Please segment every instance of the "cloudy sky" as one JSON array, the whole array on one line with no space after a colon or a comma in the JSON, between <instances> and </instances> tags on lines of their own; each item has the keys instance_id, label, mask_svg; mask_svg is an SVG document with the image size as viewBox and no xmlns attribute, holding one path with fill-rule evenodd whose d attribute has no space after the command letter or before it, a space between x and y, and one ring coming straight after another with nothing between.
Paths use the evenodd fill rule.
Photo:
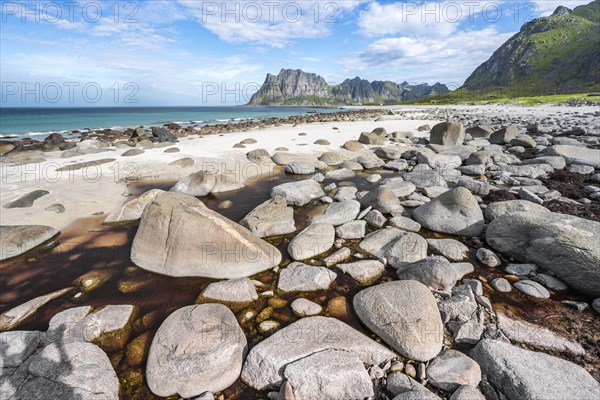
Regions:
<instances>
[{"instance_id":1,"label":"cloudy sky","mask_svg":"<svg viewBox=\"0 0 600 400\"><path fill-rule=\"evenodd\" d=\"M3 0L0 42L2 106L93 106L212 105L244 103L263 81L266 73L276 73L282 68L297 68L320 74L330 83L338 83L349 77L417 83L444 83L453 88L460 86L472 71L527 21L551 13L559 4L572 8L591 0L488 1L484 0L445 1L323 0L283 1L275 0L242 1L158 0L147 1L93 0L12 2Z\"/></svg>"}]
</instances>

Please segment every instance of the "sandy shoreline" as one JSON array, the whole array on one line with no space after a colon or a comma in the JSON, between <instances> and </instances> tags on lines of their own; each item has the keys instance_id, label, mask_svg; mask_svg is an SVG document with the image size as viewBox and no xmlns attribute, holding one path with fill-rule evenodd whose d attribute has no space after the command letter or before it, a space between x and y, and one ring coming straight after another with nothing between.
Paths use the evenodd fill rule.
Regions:
<instances>
[{"instance_id":1,"label":"sandy shoreline","mask_svg":"<svg viewBox=\"0 0 600 400\"><path fill-rule=\"evenodd\" d=\"M102 152L69 158L61 158L62 152L48 152L44 154L44 162L16 166L4 163L0 164L2 188L0 192L0 204L5 204L37 189L49 190L49 194L35 201L32 207L26 208L1 209L0 224L7 225L42 224L61 229L78 219L102 212L106 215L132 198L128 196L127 183L134 181L174 181L199 170L223 171L240 181L244 181L266 172L258 169L245 156L248 151L255 149L264 149L273 155L275 148L286 147L293 154L319 154L326 151L346 151L340 148L347 140L357 140L361 132L370 131L377 127L384 127L388 132L401 131L411 131L418 137L427 137L430 132L418 132L416 128L427 123L432 126L444 118L424 119L434 111L443 117L444 111L476 115L483 114L493 117L504 117L517 116L541 119L550 114L587 112L594 107L567 107L545 106L530 108L499 105L484 106L412 106L408 107L394 106L375 107L384 111L379 119L347 122L329 122L278 126L219 135L183 137L171 147L176 147L181 151L177 153L163 153L167 147L148 149L142 154L131 157L120 156L127 150L112 148ZM114 157L113 162L69 172L56 172L58 168L76 163L99 160ZM168 166L169 162L188 157L195 160L195 165L187 168ZM66 211L61 214L44 210L49 206L58 203L64 205ZM248 145L244 148L232 148L235 144L250 138L255 139L258 143ZM320 138L329 141L330 145L318 145L313 143ZM394 110L402 115L386 115L385 110ZM350 109L363 109L366 107L346 107Z\"/></svg>"}]
</instances>

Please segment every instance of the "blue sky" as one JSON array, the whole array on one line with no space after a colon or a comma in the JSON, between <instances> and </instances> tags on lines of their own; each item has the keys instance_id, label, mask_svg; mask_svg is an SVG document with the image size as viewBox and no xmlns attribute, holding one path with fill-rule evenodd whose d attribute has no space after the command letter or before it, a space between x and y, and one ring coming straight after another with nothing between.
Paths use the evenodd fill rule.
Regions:
<instances>
[{"instance_id":1,"label":"blue sky","mask_svg":"<svg viewBox=\"0 0 600 400\"><path fill-rule=\"evenodd\" d=\"M2 83L1 106L141 106L164 105L215 105L244 103L264 80L266 73L276 73L282 68L299 68L322 75L328 82L335 83L357 76L371 80L407 81L413 83L444 83L451 87L458 87L478 65L490 57L494 50L520 29L523 22L551 13L559 4L572 8L591 0L535 1L383 1L272 0L244 1L156 0L151 1L93 0L11 2L3 0L0 42L0 79Z\"/></svg>"}]
</instances>

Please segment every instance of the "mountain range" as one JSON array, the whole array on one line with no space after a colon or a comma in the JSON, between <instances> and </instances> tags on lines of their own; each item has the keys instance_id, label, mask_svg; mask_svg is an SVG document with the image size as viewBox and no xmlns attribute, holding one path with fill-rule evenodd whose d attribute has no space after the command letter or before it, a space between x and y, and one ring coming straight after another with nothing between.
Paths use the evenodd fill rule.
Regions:
<instances>
[{"instance_id":1,"label":"mountain range","mask_svg":"<svg viewBox=\"0 0 600 400\"><path fill-rule=\"evenodd\" d=\"M600 91L600 0L596 0L588 4L571 9L560 6L550 16L538 18L524 24L519 31L495 51L491 57L474 70L459 90L481 94L503 93L512 97L532 96L542 94L587 93ZM406 82L398 84L390 81L368 81L360 78L348 79L337 85L330 85L319 75L296 69L282 69L278 75L268 74L259 91L252 96L249 105L317 105L392 104L442 95L451 92L445 85L438 83L433 85L423 84L412 85Z\"/></svg>"},{"instance_id":2,"label":"mountain range","mask_svg":"<svg viewBox=\"0 0 600 400\"><path fill-rule=\"evenodd\" d=\"M259 91L252 96L248 105L336 105L367 104L392 104L448 93L449 89L444 85L437 83L433 85L425 84L412 85L406 82L399 84L389 81L376 81L370 82L361 78L347 79L336 85L329 85L324 78L314 73L308 73L298 69L282 69L278 75L268 74Z\"/></svg>"},{"instance_id":3,"label":"mountain range","mask_svg":"<svg viewBox=\"0 0 600 400\"><path fill-rule=\"evenodd\" d=\"M582 93L600 90L600 0L596 0L590 3L571 10L560 5L552 15L535 19L523 25L519 32L512 37L494 52L492 56L475 70L464 83L462 89L488 93L496 91L512 92L519 96L562 93Z\"/></svg>"}]
</instances>

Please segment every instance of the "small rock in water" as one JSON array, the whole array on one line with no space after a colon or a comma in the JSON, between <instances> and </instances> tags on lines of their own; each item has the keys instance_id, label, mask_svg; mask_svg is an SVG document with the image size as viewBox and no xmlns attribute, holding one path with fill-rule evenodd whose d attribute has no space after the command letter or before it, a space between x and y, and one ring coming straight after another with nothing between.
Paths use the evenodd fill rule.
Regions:
<instances>
[{"instance_id":1,"label":"small rock in water","mask_svg":"<svg viewBox=\"0 0 600 400\"><path fill-rule=\"evenodd\" d=\"M512 289L510 284L506 279L502 278L494 278L490 283L493 288L501 292L510 292Z\"/></svg>"},{"instance_id":2,"label":"small rock in water","mask_svg":"<svg viewBox=\"0 0 600 400\"><path fill-rule=\"evenodd\" d=\"M510 274L517 275L525 276L530 274L536 271L538 267L534 264L509 264L506 268L506 272Z\"/></svg>"},{"instance_id":3,"label":"small rock in water","mask_svg":"<svg viewBox=\"0 0 600 400\"><path fill-rule=\"evenodd\" d=\"M268 320L261 322L258 327L259 332L264 333L271 332L279 328L280 324L279 322L271 320Z\"/></svg>"},{"instance_id":4,"label":"small rock in water","mask_svg":"<svg viewBox=\"0 0 600 400\"><path fill-rule=\"evenodd\" d=\"M484 248L480 248L477 252L476 254L477 258L481 263L490 267L495 267L500 266L501 262L497 255L492 251L488 249Z\"/></svg>"},{"instance_id":5,"label":"small rock in water","mask_svg":"<svg viewBox=\"0 0 600 400\"><path fill-rule=\"evenodd\" d=\"M514 287L523 293L533 297L540 298L550 298L550 294L547 289L542 286L536 282L529 280L523 280L517 282L513 284Z\"/></svg>"},{"instance_id":6,"label":"small rock in water","mask_svg":"<svg viewBox=\"0 0 600 400\"><path fill-rule=\"evenodd\" d=\"M301 317L305 317L312 316L320 314L323 310L320 305L309 300L304 298L298 298L291 303L292 310L296 316Z\"/></svg>"}]
</instances>

